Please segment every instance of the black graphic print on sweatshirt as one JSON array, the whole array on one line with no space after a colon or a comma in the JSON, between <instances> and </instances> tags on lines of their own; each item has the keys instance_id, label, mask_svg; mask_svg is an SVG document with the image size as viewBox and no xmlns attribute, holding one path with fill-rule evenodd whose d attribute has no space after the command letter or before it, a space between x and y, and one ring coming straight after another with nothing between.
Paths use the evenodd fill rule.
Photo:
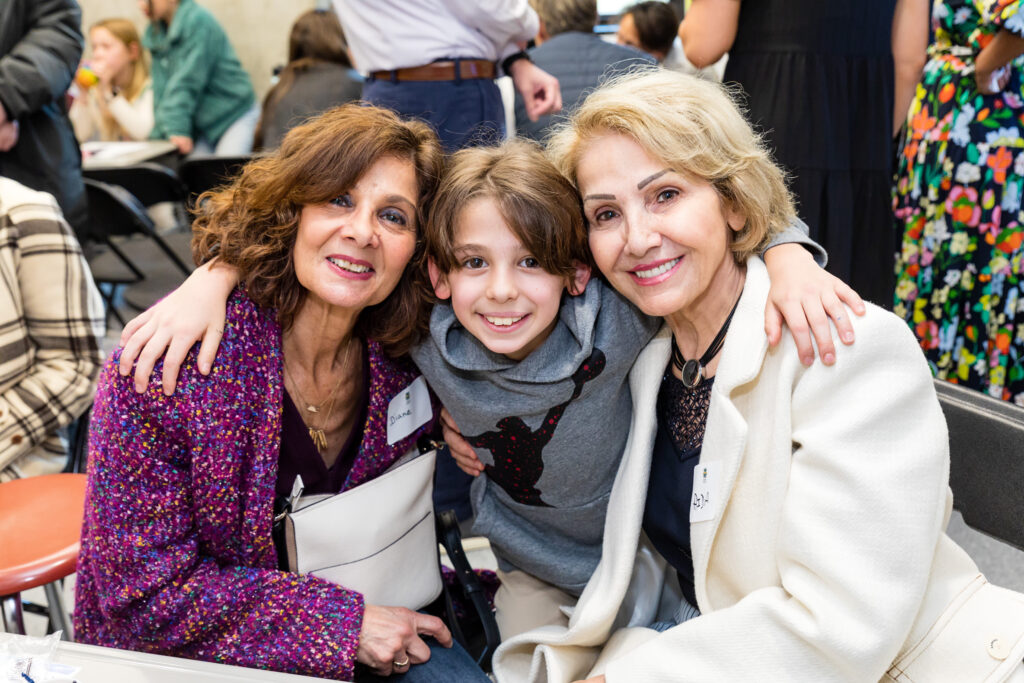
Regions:
<instances>
[{"instance_id":1,"label":"black graphic print on sweatshirt","mask_svg":"<svg viewBox=\"0 0 1024 683\"><path fill-rule=\"evenodd\" d=\"M566 407L580 396L584 384L600 375L605 367L606 361L603 352L595 348L589 359L583 362L573 375L574 391L567 401L551 408L537 431L532 431L520 417L504 417L496 423L497 431L491 431L475 436L465 437L473 447L490 449L495 464L485 466L486 475L501 487L518 503L542 507L552 507L541 498L541 492L535 487L545 469L542 454L544 448L551 439Z\"/></svg>"}]
</instances>

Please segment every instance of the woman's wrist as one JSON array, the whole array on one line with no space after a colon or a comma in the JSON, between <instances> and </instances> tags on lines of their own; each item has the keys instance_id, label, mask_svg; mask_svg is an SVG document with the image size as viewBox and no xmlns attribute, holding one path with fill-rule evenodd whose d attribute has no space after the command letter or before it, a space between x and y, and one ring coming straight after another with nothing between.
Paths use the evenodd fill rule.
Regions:
<instances>
[{"instance_id":1,"label":"woman's wrist","mask_svg":"<svg viewBox=\"0 0 1024 683\"><path fill-rule=\"evenodd\" d=\"M991 64L991 51L983 49L978 55L975 61L975 68L976 78L980 81L984 80L991 76L997 65Z\"/></svg>"}]
</instances>

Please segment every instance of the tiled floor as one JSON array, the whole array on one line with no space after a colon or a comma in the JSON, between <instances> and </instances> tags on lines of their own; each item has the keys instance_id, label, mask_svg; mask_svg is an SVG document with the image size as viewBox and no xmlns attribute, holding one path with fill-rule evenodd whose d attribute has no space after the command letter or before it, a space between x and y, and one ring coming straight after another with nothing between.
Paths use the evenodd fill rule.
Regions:
<instances>
[{"instance_id":1,"label":"tiled floor","mask_svg":"<svg viewBox=\"0 0 1024 683\"><path fill-rule=\"evenodd\" d=\"M950 537L968 552L991 583L1018 591L1024 592L1024 553L984 534L973 530L964 523L959 513L953 512L947 532Z\"/></svg>"}]
</instances>

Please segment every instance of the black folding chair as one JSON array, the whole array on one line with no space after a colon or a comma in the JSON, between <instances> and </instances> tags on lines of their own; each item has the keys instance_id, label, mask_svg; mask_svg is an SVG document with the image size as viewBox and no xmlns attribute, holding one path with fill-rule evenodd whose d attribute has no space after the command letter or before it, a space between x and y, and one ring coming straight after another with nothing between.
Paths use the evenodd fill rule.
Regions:
<instances>
[{"instance_id":1,"label":"black folding chair","mask_svg":"<svg viewBox=\"0 0 1024 683\"><path fill-rule=\"evenodd\" d=\"M190 157L184 160L178 170L178 175L188 189L190 208L194 207L195 198L206 191L230 183L241 170L243 166L251 160L252 156L239 156L235 157L221 156L211 156L207 157Z\"/></svg>"},{"instance_id":2,"label":"black folding chair","mask_svg":"<svg viewBox=\"0 0 1024 683\"><path fill-rule=\"evenodd\" d=\"M165 166L150 162L144 162L136 165L116 167L96 167L83 170L83 177L105 183L122 187L129 191L143 206L148 208L160 203L168 202L173 204L176 223L180 226L188 226L187 205L189 194L188 189L176 172Z\"/></svg>"},{"instance_id":3,"label":"black folding chair","mask_svg":"<svg viewBox=\"0 0 1024 683\"><path fill-rule=\"evenodd\" d=\"M67 427L68 447L68 459L63 472L68 473L85 473L86 469L88 444L88 435L92 405Z\"/></svg>"},{"instance_id":4,"label":"black folding chair","mask_svg":"<svg viewBox=\"0 0 1024 683\"><path fill-rule=\"evenodd\" d=\"M1024 551L1024 419L1024 408L993 398L983 393L936 379L935 386L949 430L951 464L950 483L954 496L954 505L969 526Z\"/></svg>"},{"instance_id":5,"label":"black folding chair","mask_svg":"<svg viewBox=\"0 0 1024 683\"><path fill-rule=\"evenodd\" d=\"M144 287L132 296L130 291L125 293L125 302L139 310L143 310L179 284L191 271L189 249L190 233L176 233L165 237L160 235L142 205L132 194L122 187L86 178L85 182L89 205L90 222L86 240L91 243L86 249L87 259L97 282L110 284L110 291L103 293L109 310L124 325L124 320L115 306L116 293L121 285L128 285L132 288Z\"/></svg>"}]
</instances>

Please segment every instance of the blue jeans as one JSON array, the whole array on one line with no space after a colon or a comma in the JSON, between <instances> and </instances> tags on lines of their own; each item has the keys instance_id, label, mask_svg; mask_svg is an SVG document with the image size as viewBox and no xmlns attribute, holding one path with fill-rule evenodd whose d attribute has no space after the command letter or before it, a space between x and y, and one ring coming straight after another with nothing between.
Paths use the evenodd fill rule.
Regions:
<instances>
[{"instance_id":1,"label":"blue jeans","mask_svg":"<svg viewBox=\"0 0 1024 683\"><path fill-rule=\"evenodd\" d=\"M492 79L466 79L434 82L412 81L401 82L370 78L365 81L362 94L364 99L376 105L392 109L403 116L420 118L430 124L438 134L446 151L451 152L467 146L497 144L503 139L505 130L503 105L499 89Z\"/></svg>"},{"instance_id":2,"label":"blue jeans","mask_svg":"<svg viewBox=\"0 0 1024 683\"><path fill-rule=\"evenodd\" d=\"M483 683L490 683L490 679L477 665L466 651L456 641L451 648L444 648L433 638L423 637L430 648L431 658L423 664L411 665L407 672L384 677L378 676L358 666L354 679L356 683L382 683L386 682L401 683L472 683L476 681Z\"/></svg>"},{"instance_id":3,"label":"blue jeans","mask_svg":"<svg viewBox=\"0 0 1024 683\"><path fill-rule=\"evenodd\" d=\"M261 112L259 105L255 104L231 124L214 146L205 138L201 138L195 141L193 153L198 156L242 156L250 154L252 150L254 134L260 118Z\"/></svg>"}]
</instances>

